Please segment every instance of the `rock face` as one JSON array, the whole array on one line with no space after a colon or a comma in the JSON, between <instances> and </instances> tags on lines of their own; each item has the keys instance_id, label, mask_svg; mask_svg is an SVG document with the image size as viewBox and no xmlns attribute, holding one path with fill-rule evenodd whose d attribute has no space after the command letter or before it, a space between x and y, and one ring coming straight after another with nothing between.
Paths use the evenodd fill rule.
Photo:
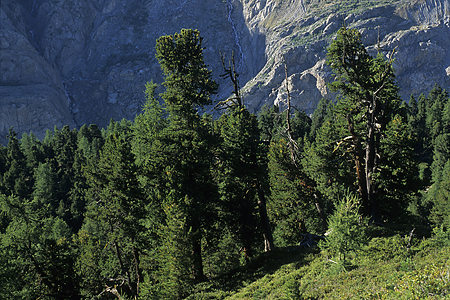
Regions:
<instances>
[{"instance_id":1,"label":"rock face","mask_svg":"<svg viewBox=\"0 0 450 300\"><path fill-rule=\"evenodd\" d=\"M360 29L364 43L375 56L379 47L387 57L394 51L396 75L402 98L407 101L412 93L416 97L421 93L426 93L437 83L446 89L450 89L450 43L450 1L389 1L390 5L382 5L380 1L305 1L291 1L287 10L283 5L286 1L264 1L271 11L267 16L263 8L258 14L248 9L244 17L250 28L256 27L259 32L264 32L266 37L265 64L261 70L244 88L247 105L256 111L263 105L275 103L281 104L286 100L284 62L287 66L289 87L296 107L312 114L320 97L333 98L325 85L332 80L331 69L325 64L326 49L338 29L344 24L348 27ZM249 5L254 5L253 1L247 1Z\"/></svg>"},{"instance_id":2,"label":"rock face","mask_svg":"<svg viewBox=\"0 0 450 300\"><path fill-rule=\"evenodd\" d=\"M234 51L246 105L255 112L264 104L283 103L286 97L284 63L287 65L289 86L295 107L311 113L321 97L333 97L325 86L332 78L330 69L325 63L326 49L338 29L344 24L348 27L359 28L364 42L374 54L379 46L386 55L395 49L395 66L402 97L406 100L413 94L426 93L436 82L446 89L450 88L450 36L450 0L388 1L276 0L90 0L1 0L0 53L0 142L4 143L8 130L12 125L18 133L31 130L42 139L46 129L68 125L72 127L93 123L106 127L110 119L132 118L139 113L145 98L143 92L146 81L162 82L162 76L154 49L157 38L162 35L171 34L183 28L198 28L204 38L205 59L220 86L216 99L223 99L231 94L231 84L218 76L222 73L220 51L228 56Z\"/></svg>"},{"instance_id":3,"label":"rock face","mask_svg":"<svg viewBox=\"0 0 450 300\"><path fill-rule=\"evenodd\" d=\"M0 20L1 25L0 34L0 68L1 72L0 87L0 142L4 142L9 129L12 125L18 133L31 130L42 136L46 129L55 126L74 125L69 109L69 102L64 90L62 78L55 69L37 50L35 45L29 39L33 32L28 31L26 20L28 15L24 7L15 1L2 1Z\"/></svg>"}]
</instances>

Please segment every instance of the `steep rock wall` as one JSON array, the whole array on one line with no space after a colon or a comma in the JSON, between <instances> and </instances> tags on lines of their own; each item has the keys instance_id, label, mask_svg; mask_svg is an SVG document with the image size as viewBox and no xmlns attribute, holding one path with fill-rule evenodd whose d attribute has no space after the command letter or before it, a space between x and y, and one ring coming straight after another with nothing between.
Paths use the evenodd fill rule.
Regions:
<instances>
[{"instance_id":1,"label":"steep rock wall","mask_svg":"<svg viewBox=\"0 0 450 300\"><path fill-rule=\"evenodd\" d=\"M28 30L27 23L28 14L24 7L15 1L4 0L1 4L0 19L1 26L0 31L0 68L1 72L0 85L0 142L4 142L9 129L12 125L17 132L30 131L39 133L41 138L46 129L65 125L74 126L69 108L69 102L64 90L61 76L49 62L38 52L36 44L29 39L33 32Z\"/></svg>"},{"instance_id":2,"label":"steep rock wall","mask_svg":"<svg viewBox=\"0 0 450 300\"><path fill-rule=\"evenodd\" d=\"M436 83L450 89L450 25L449 0L385 1L361 0L357 1L305 0L120 0L2 0L1 8L0 48L1 70L0 93L0 140L4 142L8 129L12 126L19 132L32 130L41 139L46 129L66 125L73 127L92 122L105 127L111 119L132 118L140 112L144 99L143 89L147 81L162 82L162 76L154 51L156 39L162 35L171 34L183 28L198 28L204 38L205 59L221 87L214 100L224 99L231 94L231 84L218 76L223 72L219 52L229 56L234 51L246 105L256 113L264 104L282 104L286 97L284 63L288 66L288 79L295 107L311 113L322 96L332 98L326 86L332 77L329 67L325 64L326 49L336 32L343 25L361 30L365 45L374 53L378 43L386 53L396 48L395 65L397 78L403 99L409 99L410 94L426 93Z\"/></svg>"}]
</instances>

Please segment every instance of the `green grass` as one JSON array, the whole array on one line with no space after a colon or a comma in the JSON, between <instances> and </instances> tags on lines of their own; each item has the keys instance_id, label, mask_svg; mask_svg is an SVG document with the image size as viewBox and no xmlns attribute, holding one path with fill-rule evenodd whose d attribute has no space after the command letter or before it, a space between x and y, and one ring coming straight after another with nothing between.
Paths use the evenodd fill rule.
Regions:
<instances>
[{"instance_id":1,"label":"green grass","mask_svg":"<svg viewBox=\"0 0 450 300\"><path fill-rule=\"evenodd\" d=\"M270 256L261 255L251 261L249 265L233 271L228 274L198 285L188 299L450 299L450 241L448 231L443 237L422 239L419 232L413 240L412 246L408 249L408 231L406 227L394 229L382 227L372 231L379 236L372 238L362 251L352 256L351 263L345 270L331 261L324 252L320 252L317 248L307 249L296 247L279 248Z\"/></svg>"}]
</instances>

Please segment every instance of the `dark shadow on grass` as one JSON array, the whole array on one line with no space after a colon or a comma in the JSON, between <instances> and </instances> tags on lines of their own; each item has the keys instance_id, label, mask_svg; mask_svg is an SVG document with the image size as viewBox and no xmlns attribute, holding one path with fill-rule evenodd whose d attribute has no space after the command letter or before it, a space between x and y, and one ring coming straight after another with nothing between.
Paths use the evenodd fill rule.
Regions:
<instances>
[{"instance_id":1,"label":"dark shadow on grass","mask_svg":"<svg viewBox=\"0 0 450 300\"><path fill-rule=\"evenodd\" d=\"M290 247L282 247L276 248L272 253L262 253L252 258L248 264L230 271L224 274L211 279L210 282L212 284L211 288L225 292L235 292L242 288L249 282L253 282L269 274L273 274L283 266L283 265L295 263L296 269L310 262L307 254L317 254L321 252L317 247L305 248L298 246L292 246Z\"/></svg>"}]
</instances>

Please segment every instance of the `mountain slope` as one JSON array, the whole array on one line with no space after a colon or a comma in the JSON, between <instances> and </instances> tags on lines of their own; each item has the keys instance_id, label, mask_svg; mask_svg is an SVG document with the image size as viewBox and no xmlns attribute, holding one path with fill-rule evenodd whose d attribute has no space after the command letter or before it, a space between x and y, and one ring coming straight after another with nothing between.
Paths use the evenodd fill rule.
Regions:
<instances>
[{"instance_id":1,"label":"mountain slope","mask_svg":"<svg viewBox=\"0 0 450 300\"><path fill-rule=\"evenodd\" d=\"M450 38L450 0L393 1L269 0L182 0L2 0L1 5L0 54L1 64L0 95L0 137L5 137L11 125L19 132L32 130L41 138L46 129L64 125L77 126L92 122L105 127L111 119L132 118L139 112L144 99L144 83L152 79L158 83L162 82L162 75L154 55L156 37L177 32L182 28L198 28L204 38L205 58L220 86L216 100L226 98L231 92L231 84L219 77L222 70L219 52L229 55L234 51L246 104L251 110L256 111L264 104L281 103L285 97L284 61L287 65L291 92L296 106L311 113L321 97L331 97L325 83L331 80L330 69L324 63L326 48L336 31L344 24L361 30L365 44L374 52L377 42L385 52L395 49L397 77L404 99L409 99L409 95L426 92L436 83L448 89L450 85Z\"/></svg>"}]
</instances>

